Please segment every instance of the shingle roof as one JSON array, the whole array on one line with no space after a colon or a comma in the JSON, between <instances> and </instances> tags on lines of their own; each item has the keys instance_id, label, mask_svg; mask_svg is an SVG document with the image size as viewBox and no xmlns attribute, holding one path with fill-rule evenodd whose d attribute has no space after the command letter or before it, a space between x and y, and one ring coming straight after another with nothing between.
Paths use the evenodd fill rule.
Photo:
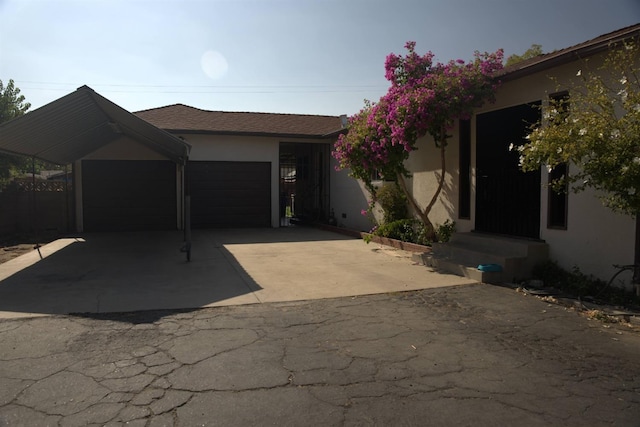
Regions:
<instances>
[{"instance_id":1,"label":"shingle roof","mask_svg":"<svg viewBox=\"0 0 640 427\"><path fill-rule=\"evenodd\" d=\"M613 44L627 40L640 38L640 23L611 32L573 46L537 56L520 62L505 68L495 76L504 81L511 80L540 71L571 62L581 58L585 58L606 50Z\"/></svg>"},{"instance_id":2,"label":"shingle roof","mask_svg":"<svg viewBox=\"0 0 640 427\"><path fill-rule=\"evenodd\" d=\"M176 104L163 107L135 112L137 116L160 128L176 133L238 134L243 135L322 138L336 133L342 129L340 116L330 116L286 114L243 112L207 111L181 104Z\"/></svg>"}]
</instances>

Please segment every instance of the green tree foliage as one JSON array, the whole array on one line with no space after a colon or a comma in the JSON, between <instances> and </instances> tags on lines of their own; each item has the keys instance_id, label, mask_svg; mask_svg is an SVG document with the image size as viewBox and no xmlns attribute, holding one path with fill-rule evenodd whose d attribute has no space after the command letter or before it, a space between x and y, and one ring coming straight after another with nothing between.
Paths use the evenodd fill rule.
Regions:
<instances>
[{"instance_id":1,"label":"green tree foliage","mask_svg":"<svg viewBox=\"0 0 640 427\"><path fill-rule=\"evenodd\" d=\"M25 97L20 94L20 89L16 87L14 82L11 78L5 88L1 79L0 82L0 124L20 116L27 112L27 110L31 107L31 103L25 102Z\"/></svg>"},{"instance_id":2,"label":"green tree foliage","mask_svg":"<svg viewBox=\"0 0 640 427\"><path fill-rule=\"evenodd\" d=\"M405 194L395 181L387 185L381 187L376 190L376 198L383 210L383 222L386 223L409 218L409 212L407 206L407 202Z\"/></svg>"},{"instance_id":3,"label":"green tree foliage","mask_svg":"<svg viewBox=\"0 0 640 427\"><path fill-rule=\"evenodd\" d=\"M513 65L519 62L532 58L543 54L542 46L538 44L532 44L530 48L521 55L513 54L509 56L506 60L505 66Z\"/></svg>"},{"instance_id":4,"label":"green tree foliage","mask_svg":"<svg viewBox=\"0 0 640 427\"><path fill-rule=\"evenodd\" d=\"M0 79L0 123L6 122L22 115L27 112L31 105L25 101L25 97L20 94L20 89L16 87L13 80L10 79L6 87ZM0 188L4 185L14 176L18 174L27 168L29 163L25 158L4 153L0 153Z\"/></svg>"},{"instance_id":5,"label":"green tree foliage","mask_svg":"<svg viewBox=\"0 0 640 427\"><path fill-rule=\"evenodd\" d=\"M550 170L563 163L569 165L569 175L554 180L551 184L557 190L568 185L575 193L589 188L597 190L605 206L617 212L633 215L640 213L640 47L637 42L613 46L603 64L594 71L585 69L576 70L578 79L569 84L569 99L567 108L561 108L553 103L542 107L542 120L531 130L528 143L518 148L521 166L524 171L538 170L543 164Z\"/></svg>"}]
</instances>

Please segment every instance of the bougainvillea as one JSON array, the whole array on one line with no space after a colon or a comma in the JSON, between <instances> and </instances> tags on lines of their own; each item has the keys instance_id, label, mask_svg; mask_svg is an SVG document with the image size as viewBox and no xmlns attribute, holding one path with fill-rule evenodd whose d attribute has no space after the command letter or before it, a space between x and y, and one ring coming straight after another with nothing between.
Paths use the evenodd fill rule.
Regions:
<instances>
[{"instance_id":1,"label":"bougainvillea","mask_svg":"<svg viewBox=\"0 0 640 427\"><path fill-rule=\"evenodd\" d=\"M458 60L445 63L433 63L434 55L430 52L420 55L415 52L415 42L408 42L405 46L408 52L405 56L391 54L387 56L385 63L386 78L392 83L386 94L376 103L367 102L360 112L349 118L348 134L340 135L332 155L339 161L339 168L349 168L352 176L364 182L371 192L375 193L371 178L377 173L387 180L397 181L405 193L410 204L428 229L433 233L433 227L428 216L440 193L444 182L446 169L444 153L450 131L459 119L469 118L474 110L493 98L497 83L493 77L502 67L503 51L499 50L494 53L475 54L475 60L468 62ZM429 204L422 209L407 187L404 178L411 176L404 163L416 148L417 140L427 134L432 136L440 152L441 168L438 179L439 185Z\"/></svg>"}]
</instances>

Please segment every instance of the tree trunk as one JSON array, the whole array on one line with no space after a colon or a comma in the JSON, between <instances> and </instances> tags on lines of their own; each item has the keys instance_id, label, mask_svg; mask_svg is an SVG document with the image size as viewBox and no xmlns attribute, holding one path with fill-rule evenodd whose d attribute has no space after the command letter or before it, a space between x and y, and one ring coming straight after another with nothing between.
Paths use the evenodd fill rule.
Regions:
<instances>
[{"instance_id":1,"label":"tree trunk","mask_svg":"<svg viewBox=\"0 0 640 427\"><path fill-rule=\"evenodd\" d=\"M444 185L446 167L445 150L446 144L443 143L439 144L440 152L441 167L440 176L438 180L438 186L433 196L425 209L421 209L417 202L408 189L403 174L398 174L397 178L400 186L411 206L425 226L428 239L432 241L436 241L436 237L435 228L429 217L430 212L438 199Z\"/></svg>"},{"instance_id":2,"label":"tree trunk","mask_svg":"<svg viewBox=\"0 0 640 427\"><path fill-rule=\"evenodd\" d=\"M434 241L435 237L435 230L433 225L428 217L428 213L424 212L408 189L403 175L399 173L397 177L399 185L413 209L418 216L425 227L428 240Z\"/></svg>"},{"instance_id":3,"label":"tree trunk","mask_svg":"<svg viewBox=\"0 0 640 427\"><path fill-rule=\"evenodd\" d=\"M442 190L444 184L446 168L445 149L445 140L440 144L441 170L440 177L438 181L438 187L432 198L430 202L425 209L424 212L425 215L428 215L435 204Z\"/></svg>"}]
</instances>

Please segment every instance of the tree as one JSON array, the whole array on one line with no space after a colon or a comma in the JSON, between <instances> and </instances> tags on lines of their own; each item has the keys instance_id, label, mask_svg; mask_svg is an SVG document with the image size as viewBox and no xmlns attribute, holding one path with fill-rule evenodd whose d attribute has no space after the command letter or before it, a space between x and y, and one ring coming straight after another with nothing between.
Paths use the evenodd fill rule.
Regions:
<instances>
[{"instance_id":1,"label":"tree","mask_svg":"<svg viewBox=\"0 0 640 427\"><path fill-rule=\"evenodd\" d=\"M20 89L15 86L14 82L11 78L5 88L1 79L0 82L0 124L25 114L32 104L25 102L25 97L20 94Z\"/></svg>"},{"instance_id":2,"label":"tree","mask_svg":"<svg viewBox=\"0 0 640 427\"><path fill-rule=\"evenodd\" d=\"M474 60L467 63L462 60L434 64L432 52L420 56L415 51L415 42L408 42L405 46L408 52L405 56L390 54L385 61L386 78L392 83L386 94L376 103L365 101L365 106L360 112L349 118L348 132L338 138L332 154L338 160L340 168L349 168L352 177L362 180L371 193L376 195L371 178L376 172L385 179L397 182L407 197L408 202L422 222L431 238L435 236L434 228L429 215L441 192L446 174L445 151L449 137L448 133L459 119L470 118L474 109L493 99L497 83L493 78L494 73L502 68L503 51L499 50L493 54L476 52ZM432 137L439 151L440 165L437 189L426 207L422 208L408 189L405 181L410 175L404 164L412 151L416 150L417 140L427 134Z\"/></svg>"},{"instance_id":3,"label":"tree","mask_svg":"<svg viewBox=\"0 0 640 427\"><path fill-rule=\"evenodd\" d=\"M505 66L510 66L522 61L538 56L543 54L542 46L538 44L532 44L530 48L525 51L522 55L513 54L508 57L506 61Z\"/></svg>"},{"instance_id":4,"label":"tree","mask_svg":"<svg viewBox=\"0 0 640 427\"><path fill-rule=\"evenodd\" d=\"M0 79L0 124L13 119L22 115L30 108L31 104L25 101L25 97L20 94L20 89L15 86L14 81L10 79L6 87ZM24 169L28 163L25 158L11 155L0 153L0 185L5 183L18 173Z\"/></svg>"},{"instance_id":5,"label":"tree","mask_svg":"<svg viewBox=\"0 0 640 427\"><path fill-rule=\"evenodd\" d=\"M543 164L550 170L561 164L569 164L569 173L552 181L550 185L558 191L568 186L576 193L589 188L597 190L604 204L614 211L630 215L638 215L640 211L640 60L640 45L636 43L627 43L612 47L603 63L596 71L582 70L577 71L578 81L569 83L569 99L567 108L562 109L553 103L542 107L542 121L534 126L528 137L528 143L519 147L521 168L525 171L538 170Z\"/></svg>"}]
</instances>

